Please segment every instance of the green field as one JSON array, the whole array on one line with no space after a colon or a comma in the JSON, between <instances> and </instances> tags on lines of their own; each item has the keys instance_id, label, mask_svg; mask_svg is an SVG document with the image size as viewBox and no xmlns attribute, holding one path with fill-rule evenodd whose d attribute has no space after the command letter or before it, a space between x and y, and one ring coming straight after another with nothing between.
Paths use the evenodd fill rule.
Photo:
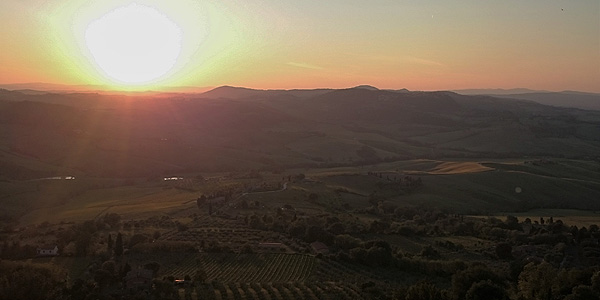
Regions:
<instances>
[{"instance_id":1,"label":"green field","mask_svg":"<svg viewBox=\"0 0 600 300\"><path fill-rule=\"evenodd\" d=\"M53 223L89 220L106 213L117 213L128 219L145 218L158 213L174 216L188 212L207 213L207 211L197 211L195 200L201 195L221 191L233 191L231 203L218 209L229 214L245 214L256 210L240 210L241 201L252 204L258 201L263 208L272 209L288 204L300 211L311 214L341 209L347 211L367 208L369 195L375 193L387 201L399 207L421 205L446 209L462 213L479 214L496 214L506 211L507 206L522 212L538 208L561 209L600 210L600 173L597 162L557 159L542 164L511 160L411 160L356 167L345 167L310 169L296 169L280 174L261 171L255 179L244 179L244 172L237 175L218 173L205 173L206 180L187 179L176 183L169 183L157 180L131 180L127 183L121 180L99 179L80 177L70 182L53 180L39 181L1 182L5 214L17 217L20 225L29 225L47 221ZM277 185L298 173L304 173L307 180L289 183L286 189L267 192L244 192L244 187L264 184ZM394 189L394 180L406 177L421 178L423 186L409 192ZM587 223L586 218L593 220L593 216L582 216L580 222ZM315 199L308 201L311 194L317 195Z\"/></svg>"}]
</instances>

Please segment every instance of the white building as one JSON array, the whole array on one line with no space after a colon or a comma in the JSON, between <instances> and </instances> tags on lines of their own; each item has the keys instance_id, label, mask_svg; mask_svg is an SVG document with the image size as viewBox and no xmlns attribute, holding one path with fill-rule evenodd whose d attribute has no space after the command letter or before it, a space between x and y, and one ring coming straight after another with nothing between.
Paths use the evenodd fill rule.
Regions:
<instances>
[{"instance_id":1,"label":"white building","mask_svg":"<svg viewBox=\"0 0 600 300\"><path fill-rule=\"evenodd\" d=\"M43 247L37 248L37 255L40 256L58 256L58 248L56 245L53 247Z\"/></svg>"}]
</instances>

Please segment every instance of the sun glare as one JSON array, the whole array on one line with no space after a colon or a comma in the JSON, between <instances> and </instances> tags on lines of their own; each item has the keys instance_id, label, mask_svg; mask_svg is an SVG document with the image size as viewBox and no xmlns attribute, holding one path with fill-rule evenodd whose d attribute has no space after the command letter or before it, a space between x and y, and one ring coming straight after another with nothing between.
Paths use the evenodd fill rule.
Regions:
<instances>
[{"instance_id":1,"label":"sun glare","mask_svg":"<svg viewBox=\"0 0 600 300\"><path fill-rule=\"evenodd\" d=\"M149 82L159 78L169 72L174 66L181 51L182 33L179 26L162 13L151 7L133 3L124 7L117 8L89 24L85 33L86 44L97 66L108 76L120 82L130 84L140 84Z\"/></svg>"}]
</instances>

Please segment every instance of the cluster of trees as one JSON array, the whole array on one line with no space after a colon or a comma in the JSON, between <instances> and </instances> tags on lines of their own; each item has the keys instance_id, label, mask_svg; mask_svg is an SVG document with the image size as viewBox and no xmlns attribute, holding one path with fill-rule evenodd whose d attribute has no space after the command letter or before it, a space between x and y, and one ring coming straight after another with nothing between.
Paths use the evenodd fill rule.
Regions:
<instances>
[{"instance_id":1,"label":"cluster of trees","mask_svg":"<svg viewBox=\"0 0 600 300\"><path fill-rule=\"evenodd\" d=\"M66 230L61 231L57 233L57 244L61 250L67 250L67 254L72 254L78 256L84 256L95 253L103 250L96 247L103 242L98 240L98 232L115 230L120 228L121 217L118 214L110 213L96 220L89 220L72 226Z\"/></svg>"},{"instance_id":2,"label":"cluster of trees","mask_svg":"<svg viewBox=\"0 0 600 300\"><path fill-rule=\"evenodd\" d=\"M367 223L351 218L339 218L332 215L292 217L282 214L251 215L248 219L248 225L255 228L286 233L297 241L308 243L319 240L329 246L330 254L324 258L362 265L372 268L391 267L428 276L452 276L452 288L443 291L430 282L421 282L403 289L403 296L397 299L551 299L542 295L544 290L557 299L595 299L600 295L598 289L598 267L600 255L600 229L595 225L584 227L569 226L551 217L521 222L515 217L508 215L504 221L494 217L482 218L470 218L433 209L409 207L396 207L382 201L377 201L380 218ZM466 262L444 260L444 256L437 249L453 252L467 252L462 245L446 241L439 241L425 248L418 254L405 254L382 240L364 241L357 237L369 234L420 236L470 236L493 242L494 248L487 248L482 243L480 252L492 261L510 262L510 272L497 271L480 264L470 265ZM562 274L559 276L548 276L541 282L535 272L550 274Z\"/></svg>"},{"instance_id":3,"label":"cluster of trees","mask_svg":"<svg viewBox=\"0 0 600 300\"><path fill-rule=\"evenodd\" d=\"M415 177L407 175L403 176L396 174L386 174L379 172L368 172L368 176L373 176L379 178L379 180L376 184L379 189L386 190L390 190L400 194L410 193L420 188L424 185L421 177Z\"/></svg>"},{"instance_id":4,"label":"cluster of trees","mask_svg":"<svg viewBox=\"0 0 600 300\"><path fill-rule=\"evenodd\" d=\"M559 299L566 300L583 300L600 299L600 271L588 269L565 269L559 270L547 263L528 263L518 277L514 278L505 276L502 271L489 267L482 263L462 264L451 265L451 271L445 275L451 278L450 286L444 289L440 288L434 283L427 280L422 280L411 285L400 287L392 287L391 296L386 296L385 289L389 293L390 286L383 286L370 282L363 284L363 290L369 291L373 295L378 295L373 299L424 300L508 300L512 299L525 300ZM420 272L417 267L413 272ZM403 263L398 266L407 266Z\"/></svg>"},{"instance_id":5,"label":"cluster of trees","mask_svg":"<svg viewBox=\"0 0 600 300\"><path fill-rule=\"evenodd\" d=\"M128 230L134 228L144 228L148 227L161 228L173 228L177 226L177 222L169 216L165 215L159 216L151 216L146 219L134 220L130 220L122 222L122 228Z\"/></svg>"},{"instance_id":6,"label":"cluster of trees","mask_svg":"<svg viewBox=\"0 0 600 300\"><path fill-rule=\"evenodd\" d=\"M5 240L2 245L0 249L0 258L5 259L20 259L34 257L37 253L37 248L34 246L28 244L22 245L20 241L16 240L17 241L11 241Z\"/></svg>"},{"instance_id":7,"label":"cluster of trees","mask_svg":"<svg viewBox=\"0 0 600 300\"><path fill-rule=\"evenodd\" d=\"M256 212L245 217L245 223L251 228L275 232L308 251L310 243L318 241L328 246L330 251L324 258L365 268L398 270L429 278L442 277L451 278L451 286L442 290L433 282L421 281L408 286L388 288L394 290L394 299L437 299L444 300L467 299L524 299L597 299L600 295L600 244L600 228L595 225L585 227L569 226L551 217L521 221L510 215L503 220L496 218L470 218L438 210L419 207L398 207L375 193L369 196L375 218L367 221L348 214L307 216L296 212L291 206L260 214ZM76 299L80 295L104 295L112 287L122 288L124 278L131 267L121 261L127 247L131 253L197 252L196 241L157 241L161 233L124 235L119 232L120 227L164 226L186 230L177 227L177 222L166 216L123 222L118 214L107 214L95 220L86 221L55 232L60 249L71 248L74 255L81 256L97 255L101 259L88 268L89 276L65 285L63 271L51 269L37 270L38 266L0 262L0 299L8 293L19 293L13 285L22 283L7 278L8 269L34 281L36 272L48 276L42 291L48 295ZM447 259L445 252L462 253L469 252L462 245L440 240L423 248L420 253L405 253L385 240L388 235L432 237L469 236L492 242L493 248L482 245L479 253L493 264L501 264L510 270L492 268L483 264ZM35 256L35 247L6 241L2 246L2 258L21 258ZM175 284L172 278L154 279L154 288L148 292L157 297L174 297ZM200 241L205 252L231 252L231 249L213 241ZM157 272L161 266L156 263L149 263L144 267ZM241 250L249 254L253 250L248 245ZM373 293L383 297L388 297L389 293ZM375 291L372 285L365 288ZM378 239L368 239L376 234Z\"/></svg>"},{"instance_id":8,"label":"cluster of trees","mask_svg":"<svg viewBox=\"0 0 600 300\"><path fill-rule=\"evenodd\" d=\"M60 230L48 229L42 228L50 225L45 225L38 228L31 228L17 235L13 236L13 240L7 238L3 243L0 254L0 257L10 259L32 258L36 256L38 247L47 246L58 246L59 252L69 255L84 256L95 253L102 250L97 245L104 242L99 240L99 232L117 229L120 227L120 216L116 214L107 214L96 220L90 220L69 226L65 227L61 226ZM22 244L21 240L29 240L28 244ZM38 238L37 240L31 238Z\"/></svg>"},{"instance_id":9,"label":"cluster of trees","mask_svg":"<svg viewBox=\"0 0 600 300\"><path fill-rule=\"evenodd\" d=\"M0 299L29 300L58 299L66 285L65 279L67 277L64 271L52 265L41 265L2 260L0 263Z\"/></svg>"}]
</instances>

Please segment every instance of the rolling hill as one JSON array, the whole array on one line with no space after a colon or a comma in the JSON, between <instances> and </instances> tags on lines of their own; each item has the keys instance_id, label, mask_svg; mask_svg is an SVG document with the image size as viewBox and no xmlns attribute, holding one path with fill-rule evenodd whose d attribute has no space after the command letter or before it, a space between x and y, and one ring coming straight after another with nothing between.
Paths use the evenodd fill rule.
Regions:
<instances>
[{"instance_id":1,"label":"rolling hill","mask_svg":"<svg viewBox=\"0 0 600 300\"><path fill-rule=\"evenodd\" d=\"M477 95L471 96L448 92L419 92L384 90L359 86L354 88L333 90L258 90L224 87L202 94L186 94L149 96L107 95L92 93L37 93L0 90L0 176L4 191L0 196L8 216L18 215L34 207L39 214L73 212L97 212L108 208L99 202L92 207L78 200L93 194L117 193L127 178L155 182L166 176L262 170L275 173L304 172L327 183L332 178L320 176L318 172L360 172L360 177L343 177L334 185L321 187L335 202L337 190L352 191L338 200L360 209L367 195L380 188L365 172L389 168L391 173L422 177L427 188L408 194L390 194L389 199L399 205L428 205L453 208L465 212L502 211L506 206L521 210L539 207L597 209L596 199L600 193L597 161L600 150L600 112L543 105L532 101ZM46 185L35 179L68 175L83 180L63 190L45 192ZM161 190L140 188L140 194L149 193L161 199L165 206L179 205L182 199L162 196ZM524 162L548 159L559 159L559 164L539 167ZM98 180L117 180L116 186L97 184ZM193 197L194 191L182 191L182 197ZM504 163L507 157L519 163ZM523 192L515 195L515 187L520 187ZM319 184L305 188L319 190ZM66 207L60 212L53 212L57 207Z\"/></svg>"},{"instance_id":2,"label":"rolling hill","mask_svg":"<svg viewBox=\"0 0 600 300\"><path fill-rule=\"evenodd\" d=\"M508 90L498 89L484 89L482 90L457 90L456 93L467 95L486 95L495 97L527 100L542 104L560 107L573 108L588 110L600 110L600 94L594 93L589 93L573 91L552 92L546 91L537 91L525 89L512 89Z\"/></svg>"},{"instance_id":3,"label":"rolling hill","mask_svg":"<svg viewBox=\"0 0 600 300\"><path fill-rule=\"evenodd\" d=\"M93 176L136 177L179 172L259 168L282 168L300 166L342 165L400 159L448 157L519 157L526 156L595 157L600 151L600 112L546 106L529 101L480 96L467 96L449 92L414 92L381 90L360 87L336 90L256 90L228 87L223 87L201 94L184 94L168 98L143 96L137 97L79 93L59 94L36 94L0 90L0 117L3 155L0 162L12 167L1 175L6 178L32 177L66 171ZM42 164L20 164L28 159ZM21 166L23 172L13 172Z\"/></svg>"}]
</instances>

